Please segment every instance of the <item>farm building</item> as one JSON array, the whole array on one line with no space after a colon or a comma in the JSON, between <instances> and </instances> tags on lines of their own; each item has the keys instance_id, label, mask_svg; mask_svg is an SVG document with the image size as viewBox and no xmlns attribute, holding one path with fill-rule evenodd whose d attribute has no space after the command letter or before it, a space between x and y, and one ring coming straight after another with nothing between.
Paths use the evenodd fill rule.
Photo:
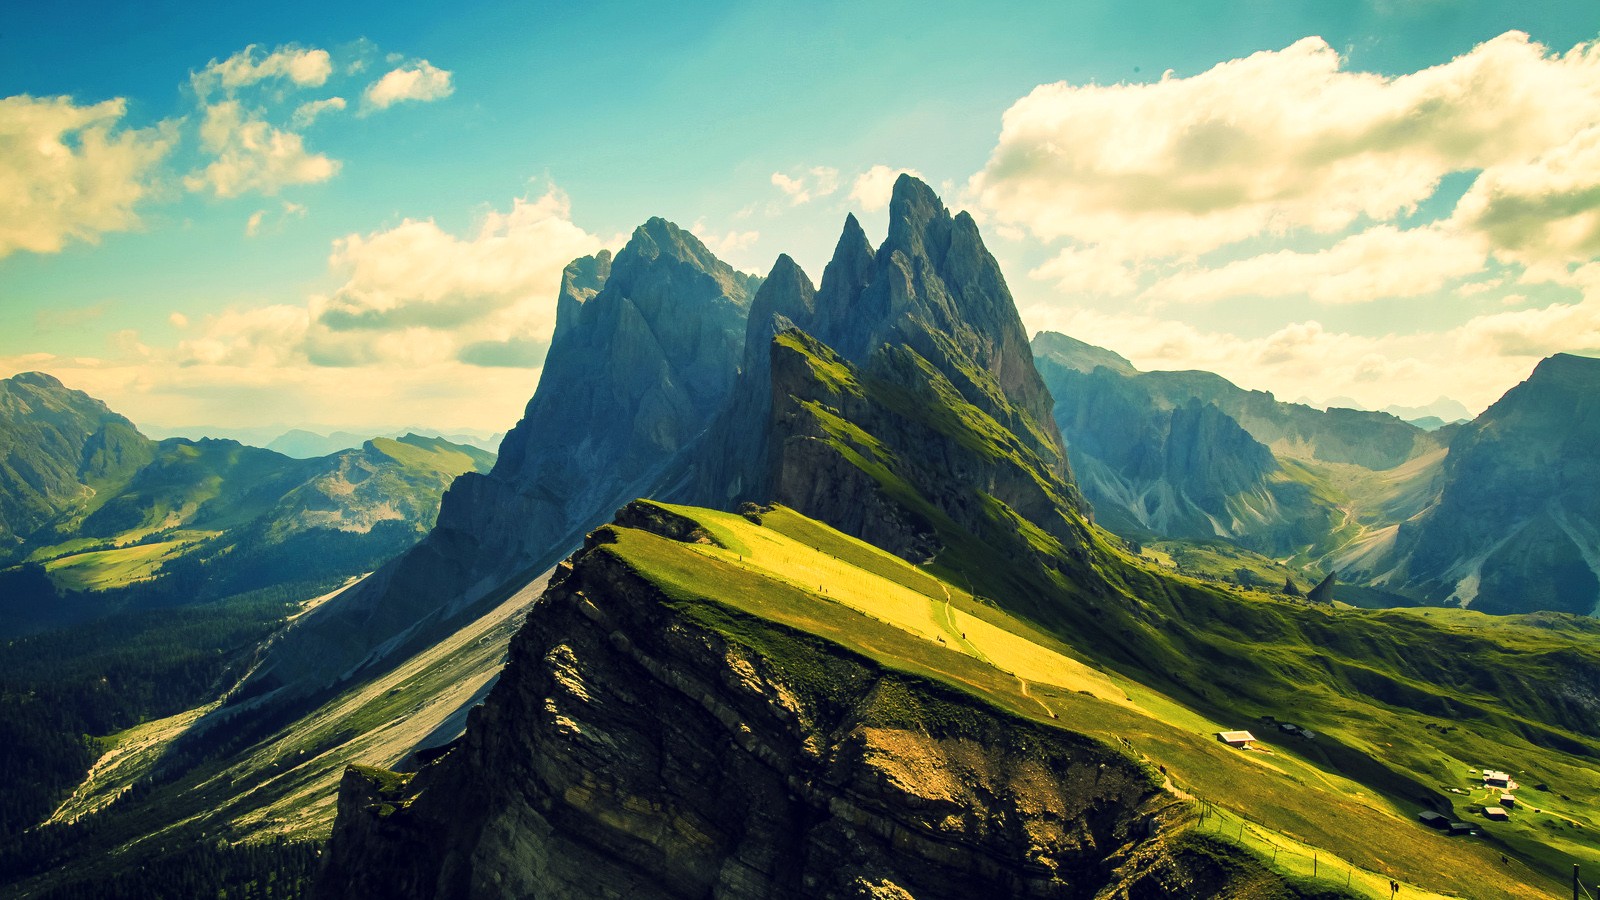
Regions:
<instances>
[{"instance_id":1,"label":"farm building","mask_svg":"<svg viewBox=\"0 0 1600 900\"><path fill-rule=\"evenodd\" d=\"M1509 808L1514 808L1517 803L1516 797L1511 794L1508 793L1500 795L1499 802L1502 806Z\"/></svg>"},{"instance_id":2,"label":"farm building","mask_svg":"<svg viewBox=\"0 0 1600 900\"><path fill-rule=\"evenodd\" d=\"M1451 836L1466 835L1473 833L1474 828L1470 823L1462 822L1450 822L1448 828L1448 832Z\"/></svg>"},{"instance_id":3,"label":"farm building","mask_svg":"<svg viewBox=\"0 0 1600 900\"><path fill-rule=\"evenodd\" d=\"M1450 823L1448 818L1436 812L1430 811L1425 811L1417 815L1418 820L1429 827L1441 830L1447 829Z\"/></svg>"},{"instance_id":4,"label":"farm building","mask_svg":"<svg viewBox=\"0 0 1600 900\"><path fill-rule=\"evenodd\" d=\"M1510 777L1507 772L1483 769L1483 780L1485 785L1491 787L1508 788L1510 781Z\"/></svg>"},{"instance_id":5,"label":"farm building","mask_svg":"<svg viewBox=\"0 0 1600 900\"><path fill-rule=\"evenodd\" d=\"M1244 748L1257 739L1248 731L1225 731L1216 733L1218 740L1236 748Z\"/></svg>"},{"instance_id":6,"label":"farm building","mask_svg":"<svg viewBox=\"0 0 1600 900\"><path fill-rule=\"evenodd\" d=\"M1506 821L1510 818L1507 810L1498 806L1493 806L1484 808L1484 817L1494 821Z\"/></svg>"}]
</instances>

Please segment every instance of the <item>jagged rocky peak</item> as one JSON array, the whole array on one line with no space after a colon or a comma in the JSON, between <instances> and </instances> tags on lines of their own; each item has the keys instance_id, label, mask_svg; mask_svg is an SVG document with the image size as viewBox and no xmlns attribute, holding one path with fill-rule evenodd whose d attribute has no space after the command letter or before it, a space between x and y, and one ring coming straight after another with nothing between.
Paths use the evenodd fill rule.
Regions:
<instances>
[{"instance_id":1,"label":"jagged rocky peak","mask_svg":"<svg viewBox=\"0 0 1600 900\"><path fill-rule=\"evenodd\" d=\"M610 274L613 256L609 250L601 250L597 254L576 259L565 268L557 300L557 310L552 343L575 324L581 310L582 305L602 289Z\"/></svg>"},{"instance_id":2,"label":"jagged rocky peak","mask_svg":"<svg viewBox=\"0 0 1600 900\"><path fill-rule=\"evenodd\" d=\"M507 435L495 474L530 482L542 479L539 470L549 453L575 464L565 446L568 436L582 434L592 446L591 463L604 468L619 466L624 477L632 477L657 464L700 431L726 395L741 361L746 317L760 278L740 273L716 257L694 235L659 217L636 228L625 248L613 259L606 253L577 260L564 273L558 324L540 383L522 421Z\"/></svg>"},{"instance_id":3,"label":"jagged rocky peak","mask_svg":"<svg viewBox=\"0 0 1600 900\"><path fill-rule=\"evenodd\" d=\"M761 279L737 272L679 227L657 217L640 226L616 257L604 252L572 262L564 273L558 297L558 323L539 383L521 421L505 437L492 472L462 474L444 495L435 528L421 543L368 579L303 618L271 648L269 661L257 669L258 691L288 684L287 701L395 658L439 636L515 579L553 564L627 500L658 494L669 462L698 436L725 402L741 363L747 312Z\"/></svg>"},{"instance_id":4,"label":"jagged rocky peak","mask_svg":"<svg viewBox=\"0 0 1600 900\"><path fill-rule=\"evenodd\" d=\"M745 340L744 369L747 373L765 370L769 343L776 334L799 323L812 323L818 302L816 289L802 268L788 254L780 254L752 302Z\"/></svg>"},{"instance_id":5,"label":"jagged rocky peak","mask_svg":"<svg viewBox=\"0 0 1600 900\"><path fill-rule=\"evenodd\" d=\"M952 216L930 187L912 176L901 175L892 191L887 239L874 251L853 215L847 218L832 260L825 270L812 323L795 322L848 360L861 365L883 344L908 346L942 372L967 401L989 413L1050 461L1057 474L1066 475L1065 457L1053 422L1049 395L1035 369L1025 330L997 262L985 247L974 220L965 212Z\"/></svg>"}]
</instances>

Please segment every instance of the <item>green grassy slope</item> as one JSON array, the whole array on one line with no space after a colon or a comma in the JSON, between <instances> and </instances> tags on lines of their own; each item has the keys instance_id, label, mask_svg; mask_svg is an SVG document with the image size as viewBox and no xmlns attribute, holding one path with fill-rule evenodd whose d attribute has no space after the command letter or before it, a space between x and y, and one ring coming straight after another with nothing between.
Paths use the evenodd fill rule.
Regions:
<instances>
[{"instance_id":1,"label":"green grassy slope","mask_svg":"<svg viewBox=\"0 0 1600 900\"><path fill-rule=\"evenodd\" d=\"M747 517L683 507L663 507L695 521L711 541L683 544L645 532L614 527L600 545L660 586L682 613L739 641L789 669L801 682L816 665L817 638L867 657L889 670L938 682L1014 715L1123 746L1165 770L1178 789L1216 804L1235 829L1249 819L1246 844L1257 851L1278 844L1286 868L1316 853L1320 872L1339 886L1348 878L1370 896L1385 896L1389 878L1404 882L1411 897L1443 892L1479 897L1524 897L1550 890L1555 882L1537 868L1540 854L1527 846L1525 833L1539 831L1547 811L1495 828L1482 838L1449 839L1413 821L1414 807L1361 780L1364 773L1337 738L1295 739L1266 728L1266 752L1235 751L1216 741L1212 732L1247 724L1184 704L1159 690L1080 658L1073 650L1003 611L976 603L964 590L920 568L780 507ZM1573 635L1538 637L1531 628L1507 634L1509 640L1559 643ZM1505 849L1530 857L1535 864L1500 862ZM1366 718L1380 718L1383 711L1366 706ZM1436 734L1423 727L1413 740ZM1228 831L1210 819L1203 827ZM829 690L819 675L814 689Z\"/></svg>"},{"instance_id":2,"label":"green grassy slope","mask_svg":"<svg viewBox=\"0 0 1600 900\"><path fill-rule=\"evenodd\" d=\"M0 633L21 633L57 626L126 608L197 602L276 584L292 583L311 594L354 574L369 571L420 538L434 523L442 494L459 474L491 469L494 455L439 439L407 435L399 439L376 438L359 449L303 461L229 441L171 439L154 446L152 459L114 484L108 481L58 509L53 520L33 532L23 549L50 581L47 586L33 573L0 570L0 605L6 614Z\"/></svg>"},{"instance_id":3,"label":"green grassy slope","mask_svg":"<svg viewBox=\"0 0 1600 900\"><path fill-rule=\"evenodd\" d=\"M1487 861L1531 885L1549 886L1567 874L1573 861L1600 867L1600 842L1592 838L1590 813L1568 797L1594 796L1600 783L1590 766L1600 751L1600 623L1563 617L1507 620L1442 618L1439 610L1333 610L1263 593L1242 593L1168 573L1127 553L1120 541L1078 520L1059 502L1048 515L1065 516L1066 523L1026 516L977 487L964 497L951 495L950 480L929 476L930 458L1001 460L1050 488L1052 479L987 420L935 383L919 395L896 381L896 371L915 371L914 365L873 365L860 372L804 336L780 336L782 350L805 357L814 376L809 384L785 384L837 459L866 475L877 490L936 536L938 545L927 571L1073 649L1079 656L1180 705L1212 726L1251 727L1267 716L1307 725L1319 734L1302 752L1322 775L1301 774L1275 797L1252 797L1244 780L1217 775L1195 791L1208 799L1273 816L1284 831L1378 869L1408 839L1425 848L1409 857L1416 868L1448 883L1457 876L1426 865L1442 849L1411 816L1427 807L1482 821L1468 795L1451 793L1469 766L1516 767L1525 783L1551 785L1531 815L1514 815L1511 824L1489 825L1474 870ZM1289 794L1338 777L1353 787L1335 792L1377 807L1396 822L1394 836L1374 841L1372 826L1348 813L1331 819L1306 811L1283 813ZM1042 491L1060 498L1067 488Z\"/></svg>"}]
</instances>

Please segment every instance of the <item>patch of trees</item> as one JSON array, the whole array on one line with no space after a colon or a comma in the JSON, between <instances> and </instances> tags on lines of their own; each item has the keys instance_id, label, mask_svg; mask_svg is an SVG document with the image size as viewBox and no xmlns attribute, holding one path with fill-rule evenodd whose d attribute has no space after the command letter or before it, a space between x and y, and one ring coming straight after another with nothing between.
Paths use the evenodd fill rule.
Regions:
<instances>
[{"instance_id":1,"label":"patch of trees","mask_svg":"<svg viewBox=\"0 0 1600 900\"><path fill-rule=\"evenodd\" d=\"M85 878L40 892L39 900L189 900L193 898L226 898L230 900L278 900L308 896L315 875L320 849L316 843L278 841L274 843L233 846L222 841L195 843L170 854L151 858L110 875Z\"/></svg>"},{"instance_id":2,"label":"patch of trees","mask_svg":"<svg viewBox=\"0 0 1600 900\"><path fill-rule=\"evenodd\" d=\"M256 645L276 628L304 595L279 588L259 591L224 602L191 607L127 612L44 634L13 640L0 647L0 773L0 843L42 820L69 794L101 752L96 738L188 709L213 699L241 674Z\"/></svg>"}]
</instances>

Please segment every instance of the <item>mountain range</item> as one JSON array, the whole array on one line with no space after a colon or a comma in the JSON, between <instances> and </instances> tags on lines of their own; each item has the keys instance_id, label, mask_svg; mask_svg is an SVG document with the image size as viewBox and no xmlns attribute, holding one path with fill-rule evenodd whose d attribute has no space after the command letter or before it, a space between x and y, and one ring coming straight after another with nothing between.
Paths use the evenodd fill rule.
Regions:
<instances>
[{"instance_id":1,"label":"mountain range","mask_svg":"<svg viewBox=\"0 0 1600 900\"><path fill-rule=\"evenodd\" d=\"M492 466L494 456L486 451L414 435L368 440L358 448L304 461L226 440L147 439L133 424L98 401L42 373L25 373L0 381L0 567L4 615L0 632L13 635L99 616L127 606L172 605L212 600L269 585L296 584L307 590L322 589L368 570L416 541L432 527L440 496L455 477Z\"/></svg>"},{"instance_id":2,"label":"mountain range","mask_svg":"<svg viewBox=\"0 0 1600 900\"><path fill-rule=\"evenodd\" d=\"M1386 414L1285 404L1204 373L1142 373L1113 353L1050 334L1028 340L1002 274L968 214L952 214L924 183L903 175L893 187L886 238L875 248L850 216L818 284L786 256L762 278L740 274L671 222L648 220L618 253L576 259L563 274L552 346L538 387L491 469L457 476L427 537L363 581L307 607L258 646L213 701L134 728L45 826L3 857L22 895L77 896L120 878L147 885L179 865L188 838L247 869L240 847L258 848L261 878L304 874L304 846L322 846L314 896L963 897L1381 896L1399 883L1407 896L1521 897L1562 891L1573 861L1600 865L1589 798L1600 788L1600 621L1558 613L1488 617L1469 608L1356 609L1329 602L1330 579L1305 598L1194 579L1141 552L1140 538L1228 539L1305 567L1360 560L1375 592L1462 583L1429 559L1496 558L1563 533L1583 553L1583 444L1584 400L1586 361L1555 360L1472 424L1428 432ZM1474 483L1527 495L1525 517L1484 515L1453 546L1436 538L1467 514ZM1513 768L1523 787L1509 823L1487 823L1483 766ZM1480 838L1449 837L1415 821L1419 811L1479 824ZM1260 736L1244 751L1216 739L1248 725ZM1494 461L1540 448L1524 465Z\"/></svg>"},{"instance_id":3,"label":"mountain range","mask_svg":"<svg viewBox=\"0 0 1600 900\"><path fill-rule=\"evenodd\" d=\"M1313 574L1337 573L1352 599L1376 605L1450 604L1499 613L1551 610L1591 615L1600 605L1599 503L1595 501L1592 440L1596 426L1590 396L1600 389L1600 361L1565 354L1552 357L1475 420L1428 430L1385 413L1284 403L1203 372L1140 372L1114 352L1045 332L1033 340L1035 359L1057 401L1056 413L1075 471L1102 524L1135 540L1223 538Z\"/></svg>"}]
</instances>

